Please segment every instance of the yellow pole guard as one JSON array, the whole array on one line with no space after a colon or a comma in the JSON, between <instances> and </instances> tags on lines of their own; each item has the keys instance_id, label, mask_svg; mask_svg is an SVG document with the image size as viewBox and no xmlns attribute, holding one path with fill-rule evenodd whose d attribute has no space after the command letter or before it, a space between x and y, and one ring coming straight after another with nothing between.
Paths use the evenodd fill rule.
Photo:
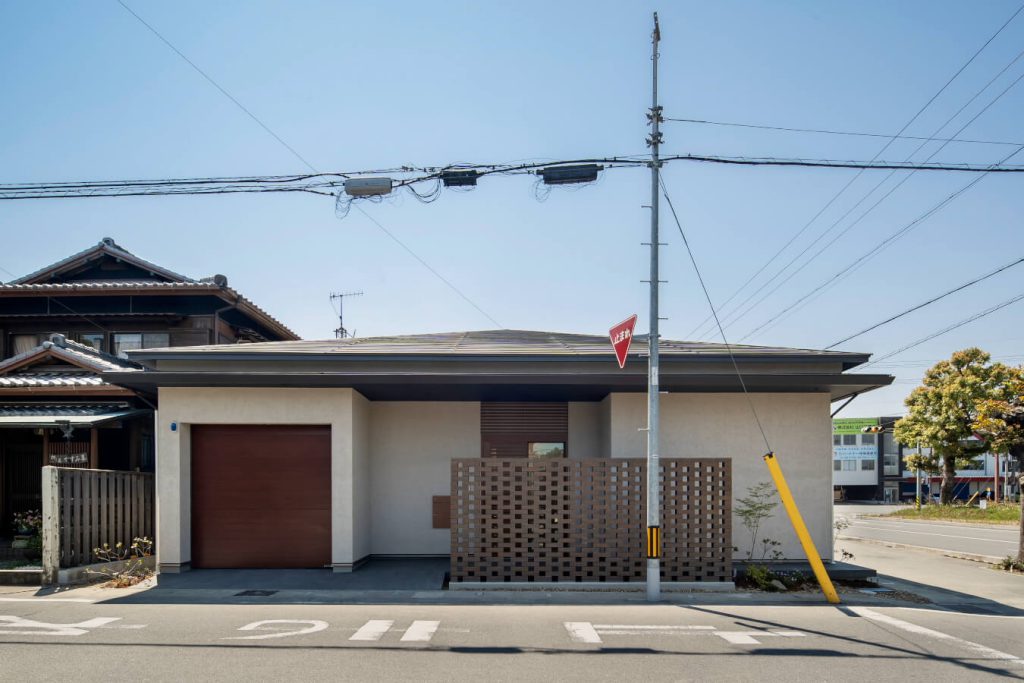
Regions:
<instances>
[{"instance_id":1,"label":"yellow pole guard","mask_svg":"<svg viewBox=\"0 0 1024 683\"><path fill-rule=\"evenodd\" d=\"M658 559L661 555L661 548L660 527L647 527L647 559Z\"/></svg>"},{"instance_id":2,"label":"yellow pole guard","mask_svg":"<svg viewBox=\"0 0 1024 683\"><path fill-rule=\"evenodd\" d=\"M828 602L834 604L840 604L840 599L825 569L818 552L810 536L774 453L770 452L763 456L793 527L808 558L816 578Z\"/></svg>"}]
</instances>

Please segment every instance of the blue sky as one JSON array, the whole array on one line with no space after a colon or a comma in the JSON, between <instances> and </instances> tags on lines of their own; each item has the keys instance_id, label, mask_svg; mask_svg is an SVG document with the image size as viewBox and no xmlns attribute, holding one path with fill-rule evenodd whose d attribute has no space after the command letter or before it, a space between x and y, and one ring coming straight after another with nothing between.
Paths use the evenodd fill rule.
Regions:
<instances>
[{"instance_id":1,"label":"blue sky","mask_svg":"<svg viewBox=\"0 0 1024 683\"><path fill-rule=\"evenodd\" d=\"M1017 2L670 2L457 2L435 3L275 2L126 2L320 171L644 153L649 89L650 12L659 10L663 28L661 97L666 116L894 134L1017 8ZM1 8L0 182L302 173L305 166L114 1L87 3L6 3ZM0 280L23 274L110 236L133 252L191 276L225 273L234 286L307 338L328 337L336 324L327 294L337 289L366 292L346 305L346 324L361 336L494 327L357 211L339 221L329 197L240 195L11 202L0 204ZM635 311L646 329L646 279L649 175L639 168L605 173L597 184L536 199L529 177L487 178L473 192L449 192L430 205L402 195L364 208L505 327L599 333ZM854 274L747 343L820 347L1024 253L1018 176L988 177L887 250L867 256ZM809 220L854 174L845 170L739 168L673 162L664 175L715 301L722 301ZM960 174L917 174L781 288L727 330L736 340L971 180ZM879 368L898 375L894 387L857 399L843 416L894 414L927 365L964 346L978 345L1013 363L1024 360L1023 302L905 353ZM869 160L885 140L725 128L668 122L664 152ZM882 354L1024 291L1024 265L841 347ZM664 214L663 336L686 339L708 311L668 213ZM1024 42L1022 13L906 132L927 137L1012 59ZM962 133L963 138L1023 142L1024 83L1012 89ZM778 268L829 227L885 175L866 173L767 272ZM1007 153L1008 147L954 143L933 160L991 163ZM949 136L1024 71L1022 59L941 134ZM882 157L902 161L919 143L901 140Z\"/></svg>"}]
</instances>

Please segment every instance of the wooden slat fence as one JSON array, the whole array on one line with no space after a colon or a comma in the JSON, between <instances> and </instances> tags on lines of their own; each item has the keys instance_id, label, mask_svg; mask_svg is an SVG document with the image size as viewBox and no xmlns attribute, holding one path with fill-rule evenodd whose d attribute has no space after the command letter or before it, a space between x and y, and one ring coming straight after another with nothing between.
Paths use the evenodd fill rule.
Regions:
<instances>
[{"instance_id":1,"label":"wooden slat fence","mask_svg":"<svg viewBox=\"0 0 1024 683\"><path fill-rule=\"evenodd\" d=\"M534 460L519 458L452 460L451 519L451 582L644 582L646 574L646 459ZM731 495L731 461L727 458L689 459L661 458L662 581L670 582L727 582L732 580Z\"/></svg>"},{"instance_id":2,"label":"wooden slat fence","mask_svg":"<svg viewBox=\"0 0 1024 683\"><path fill-rule=\"evenodd\" d=\"M154 539L154 476L148 473L53 467L43 467L43 534L44 569L56 574L57 569L86 565L94 562L93 549L107 543L113 547L118 541L129 547L136 536Z\"/></svg>"}]
</instances>

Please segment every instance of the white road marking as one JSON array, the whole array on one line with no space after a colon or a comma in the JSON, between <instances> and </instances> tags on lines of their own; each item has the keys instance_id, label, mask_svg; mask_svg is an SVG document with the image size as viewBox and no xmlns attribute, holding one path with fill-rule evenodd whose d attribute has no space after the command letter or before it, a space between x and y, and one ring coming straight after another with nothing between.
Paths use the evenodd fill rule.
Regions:
<instances>
[{"instance_id":1,"label":"white road marking","mask_svg":"<svg viewBox=\"0 0 1024 683\"><path fill-rule=\"evenodd\" d=\"M328 622L317 620L299 620L278 619L274 620L264 620L251 623L237 629L241 631L274 631L258 635L230 637L223 639L251 639L255 640L277 638L315 633L324 630L328 627ZM273 626L282 624L295 625L304 624L304 628L293 628L289 630L279 630Z\"/></svg>"},{"instance_id":2,"label":"white road marking","mask_svg":"<svg viewBox=\"0 0 1024 683\"><path fill-rule=\"evenodd\" d=\"M439 621L414 621L402 637L400 641L415 642L429 642L432 638L437 630L440 623Z\"/></svg>"},{"instance_id":3,"label":"white road marking","mask_svg":"<svg viewBox=\"0 0 1024 683\"><path fill-rule=\"evenodd\" d=\"M1024 660L1014 655L999 651L981 644L970 641L886 615L865 607L853 607L848 608L859 616L912 633L950 642L954 642L965 648L987 656L988 658L1002 660L1015 663L1019 665L1024 665Z\"/></svg>"},{"instance_id":4,"label":"white road marking","mask_svg":"<svg viewBox=\"0 0 1024 683\"><path fill-rule=\"evenodd\" d=\"M601 643L602 640L590 622L564 622L564 625L568 632L570 637L574 642L587 643Z\"/></svg>"},{"instance_id":5,"label":"white road marking","mask_svg":"<svg viewBox=\"0 0 1024 683\"><path fill-rule=\"evenodd\" d=\"M719 631L717 627L706 625L635 625L613 624L593 624L589 622L564 622L565 628L573 642L599 644L603 642L602 637L610 635L675 636L691 635L696 636L717 636L732 644L760 644L759 637L805 637L806 633L790 630L753 631Z\"/></svg>"},{"instance_id":6,"label":"white road marking","mask_svg":"<svg viewBox=\"0 0 1024 683\"><path fill-rule=\"evenodd\" d=\"M913 530L907 530L861 525L850 528L876 530L893 533L909 534L919 536L921 535L961 539L982 541L1016 546L1018 542L1000 539L948 534L942 534L938 533Z\"/></svg>"},{"instance_id":7,"label":"white road marking","mask_svg":"<svg viewBox=\"0 0 1024 683\"><path fill-rule=\"evenodd\" d=\"M377 641L394 625L394 620L369 620L348 639L351 641Z\"/></svg>"},{"instance_id":8,"label":"white road marking","mask_svg":"<svg viewBox=\"0 0 1024 683\"><path fill-rule=\"evenodd\" d=\"M99 617L77 623L63 624L49 623L30 620L15 616L0 616L0 635L43 635L66 636L80 636L89 633L89 629L100 628L120 619L116 617ZM18 630L20 629L35 629L33 630Z\"/></svg>"},{"instance_id":9,"label":"white road marking","mask_svg":"<svg viewBox=\"0 0 1024 683\"><path fill-rule=\"evenodd\" d=\"M0 597L0 602L52 602L75 603L85 603L92 604L96 602L96 600L88 599L66 598L33 597L31 598L16 598Z\"/></svg>"}]
</instances>

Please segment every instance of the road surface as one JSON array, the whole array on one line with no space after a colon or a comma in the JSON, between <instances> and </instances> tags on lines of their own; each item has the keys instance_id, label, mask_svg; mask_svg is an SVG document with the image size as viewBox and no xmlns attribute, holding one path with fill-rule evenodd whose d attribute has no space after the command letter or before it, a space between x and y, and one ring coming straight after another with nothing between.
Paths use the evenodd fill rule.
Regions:
<instances>
[{"instance_id":1,"label":"road surface","mask_svg":"<svg viewBox=\"0 0 1024 683\"><path fill-rule=\"evenodd\" d=\"M1019 545L1019 530L1016 526L968 524L930 521L912 521L865 516L867 515L884 514L885 510L872 506L848 506L836 506L835 517L845 519L850 523L849 527L840 532L839 536L928 548L953 553L963 553L999 559L1016 553Z\"/></svg>"},{"instance_id":2,"label":"road surface","mask_svg":"<svg viewBox=\"0 0 1024 683\"><path fill-rule=\"evenodd\" d=\"M960 614L937 610L884 607L780 606L731 605L504 605L148 604L144 601L68 602L67 592L39 599L27 591L0 593L0 679L15 681L89 680L199 681L284 680L415 680L419 681L482 680L651 680L778 681L981 680L1024 676L1024 617Z\"/></svg>"}]
</instances>

